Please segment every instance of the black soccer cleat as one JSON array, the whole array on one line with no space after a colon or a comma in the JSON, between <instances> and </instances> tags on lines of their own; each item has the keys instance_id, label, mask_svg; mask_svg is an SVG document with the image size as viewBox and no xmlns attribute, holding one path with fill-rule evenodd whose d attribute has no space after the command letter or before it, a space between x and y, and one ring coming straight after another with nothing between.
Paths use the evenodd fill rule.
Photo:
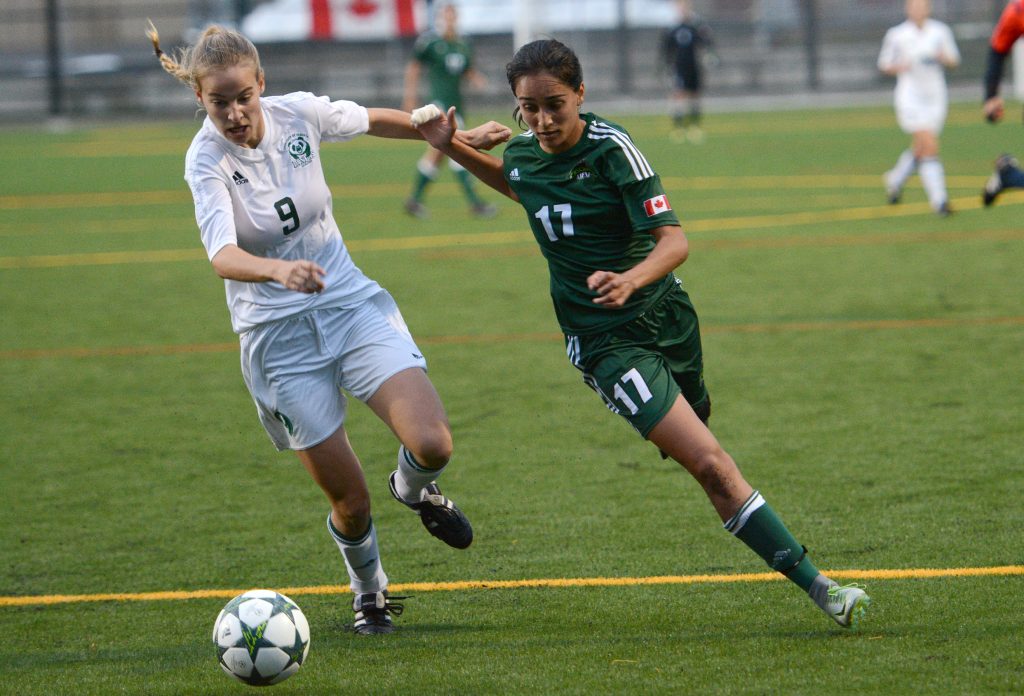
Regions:
<instances>
[{"instance_id":1,"label":"black soccer cleat","mask_svg":"<svg viewBox=\"0 0 1024 696\"><path fill-rule=\"evenodd\" d=\"M982 194L983 203L985 207L991 206L1005 187L1003 180L1004 172L1018 168L1018 161L1012 156L1008 154L1003 154L995 161L995 170L985 184Z\"/></svg>"},{"instance_id":2,"label":"black soccer cleat","mask_svg":"<svg viewBox=\"0 0 1024 696\"><path fill-rule=\"evenodd\" d=\"M398 472L394 471L389 478L389 488L394 498L419 514L423 524L429 533L454 548L465 549L471 544L473 537L471 524L455 503L443 495L436 483L432 482L425 487L422 499L417 503L409 503L400 497L395 487L395 477Z\"/></svg>"},{"instance_id":3,"label":"black soccer cleat","mask_svg":"<svg viewBox=\"0 0 1024 696\"><path fill-rule=\"evenodd\" d=\"M391 615L397 616L401 615L405 606L392 600L397 599L405 599L405 597L389 597L387 590L377 592L371 593L357 594L353 601L353 609L355 613L355 620L352 628L353 632L360 635L387 634L394 631Z\"/></svg>"}]
</instances>

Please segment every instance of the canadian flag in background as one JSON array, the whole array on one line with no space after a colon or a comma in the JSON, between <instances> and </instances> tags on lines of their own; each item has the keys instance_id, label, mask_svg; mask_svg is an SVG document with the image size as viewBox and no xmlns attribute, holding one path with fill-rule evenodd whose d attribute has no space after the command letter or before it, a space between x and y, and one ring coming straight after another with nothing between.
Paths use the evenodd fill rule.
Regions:
<instances>
[{"instance_id":1,"label":"canadian flag in background","mask_svg":"<svg viewBox=\"0 0 1024 696\"><path fill-rule=\"evenodd\" d=\"M415 36L424 23L422 3L411 0L309 0L312 19L310 39L333 39L373 38L397 36Z\"/></svg>"},{"instance_id":2,"label":"canadian flag in background","mask_svg":"<svg viewBox=\"0 0 1024 696\"><path fill-rule=\"evenodd\" d=\"M651 217L660 213L672 210L665 194L660 195L644 201L644 208L647 216Z\"/></svg>"}]
</instances>

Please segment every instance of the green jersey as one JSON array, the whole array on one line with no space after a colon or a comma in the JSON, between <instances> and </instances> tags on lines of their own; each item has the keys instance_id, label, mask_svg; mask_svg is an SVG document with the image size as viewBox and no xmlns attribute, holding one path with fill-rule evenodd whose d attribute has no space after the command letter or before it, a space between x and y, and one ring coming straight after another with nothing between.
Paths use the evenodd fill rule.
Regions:
<instances>
[{"instance_id":1,"label":"green jersey","mask_svg":"<svg viewBox=\"0 0 1024 696\"><path fill-rule=\"evenodd\" d=\"M659 178L623 128L589 113L581 115L586 124L579 142L566 152L551 154L544 152L531 131L511 139L504 152L504 177L526 211L529 224L549 266L550 290L557 319L564 333L572 335L596 334L634 319L656 303L676 282L672 274L637 290L622 308L608 308L593 303L596 293L587 288L587 278L596 270L623 273L646 259L656 244L649 231L663 225L678 225Z\"/></svg>"},{"instance_id":2,"label":"green jersey","mask_svg":"<svg viewBox=\"0 0 1024 696\"><path fill-rule=\"evenodd\" d=\"M444 109L454 105L458 111L462 113L461 81L464 75L472 66L472 53L468 44L458 38L450 41L432 32L421 35L414 46L414 58L426 68L429 87L429 98L431 102L437 103Z\"/></svg>"}]
</instances>

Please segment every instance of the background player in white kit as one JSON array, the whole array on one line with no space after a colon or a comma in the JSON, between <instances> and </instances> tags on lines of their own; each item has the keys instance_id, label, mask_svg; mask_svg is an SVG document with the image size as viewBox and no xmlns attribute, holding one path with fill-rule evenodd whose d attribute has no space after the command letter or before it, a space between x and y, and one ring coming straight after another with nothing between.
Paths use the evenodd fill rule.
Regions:
<instances>
[{"instance_id":1,"label":"background player in white kit","mask_svg":"<svg viewBox=\"0 0 1024 696\"><path fill-rule=\"evenodd\" d=\"M452 435L442 402L425 372L426 364L391 296L353 264L332 214L332 198L319 161L321 141L345 141L363 134L423 140L405 112L389 109L368 109L349 101L334 101L307 93L261 98L265 80L256 48L241 34L214 25L174 58L162 53L156 31L151 25L150 38L165 70L191 87L208 115L187 153L185 177L191 189L201 237L214 269L224 280L233 329L240 335L242 371L264 427L278 450L292 449L331 502L328 529L339 547L349 573L357 633L388 633L393 629L390 616L403 609L387 597L387 579L380 560L363 470L344 430L345 390L366 403L392 430L400 441L397 469L389 478L392 495L417 512L430 533L456 548L466 548L473 539L469 521L434 483L452 455ZM459 135L470 146L490 146L507 138L511 132L495 123Z\"/></svg>"},{"instance_id":2,"label":"background player in white kit","mask_svg":"<svg viewBox=\"0 0 1024 696\"><path fill-rule=\"evenodd\" d=\"M960 55L951 30L946 24L930 18L931 0L907 0L905 7L907 20L887 31L878 60L878 68L886 74L897 77L894 100L898 124L902 130L912 136L911 147L901 153L895 165L884 177L889 203L899 202L906 180L918 170L931 207L944 217L950 213L943 166L939 158L939 139L948 111L948 97L944 71L959 65Z\"/></svg>"}]
</instances>

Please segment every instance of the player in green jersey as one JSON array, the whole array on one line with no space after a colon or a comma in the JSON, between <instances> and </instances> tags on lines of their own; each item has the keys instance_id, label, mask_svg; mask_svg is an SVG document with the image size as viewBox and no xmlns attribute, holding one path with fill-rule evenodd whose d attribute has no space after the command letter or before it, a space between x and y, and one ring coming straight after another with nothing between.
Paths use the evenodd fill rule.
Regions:
<instances>
[{"instance_id":1,"label":"player in green jersey","mask_svg":"<svg viewBox=\"0 0 1024 696\"><path fill-rule=\"evenodd\" d=\"M508 142L503 161L454 141L455 112L421 125L427 141L463 165L486 184L524 206L531 229L549 265L551 294L571 362L583 372L584 381L601 395L610 410L625 417L643 437L681 464L701 485L727 529L810 596L839 625L850 628L864 613L871 600L859 585L840 586L822 574L760 493L752 488L706 425L711 404L703 380L699 330L695 310L672 271L688 258L688 243L657 175L623 127L582 110L585 91L579 61L570 48L550 38L521 47L507 66L507 79L517 101L515 118L530 129Z\"/></svg>"},{"instance_id":2,"label":"player in green jersey","mask_svg":"<svg viewBox=\"0 0 1024 696\"><path fill-rule=\"evenodd\" d=\"M418 92L421 73L426 70L430 102L436 104L442 111L454 106L458 114L463 112L461 88L463 80L468 80L474 87L481 88L487 85L486 77L473 66L471 48L459 35L457 27L457 10L453 4L444 4L439 9L440 33L429 31L420 36L414 47L414 56L406 67L403 109L411 112L418 102ZM438 170L446 156L436 149L428 147L427 152L419 159L413 190L405 202L405 211L416 217L425 218L429 214L423 200L427 188L436 178ZM475 192L471 178L464 168L455 162L448 162L470 205L471 212L478 217L493 217L497 211L493 205L485 203Z\"/></svg>"}]
</instances>

